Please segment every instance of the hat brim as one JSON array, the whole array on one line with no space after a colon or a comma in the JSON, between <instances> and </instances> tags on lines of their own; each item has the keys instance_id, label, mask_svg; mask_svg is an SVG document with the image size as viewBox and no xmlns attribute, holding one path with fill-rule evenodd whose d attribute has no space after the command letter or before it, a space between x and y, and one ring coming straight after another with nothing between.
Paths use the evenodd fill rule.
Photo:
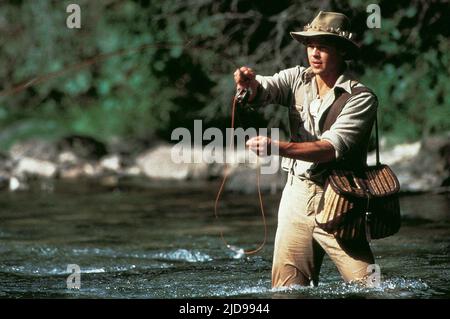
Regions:
<instances>
[{"instance_id":1,"label":"hat brim","mask_svg":"<svg viewBox=\"0 0 450 319\"><path fill-rule=\"evenodd\" d=\"M338 44L340 48L344 49L345 53L345 59L353 59L357 58L359 54L360 48L356 43L351 40L339 35L330 32L318 31L304 31L300 32L289 32L292 38L306 46L307 42L314 38L318 38L332 41Z\"/></svg>"}]
</instances>

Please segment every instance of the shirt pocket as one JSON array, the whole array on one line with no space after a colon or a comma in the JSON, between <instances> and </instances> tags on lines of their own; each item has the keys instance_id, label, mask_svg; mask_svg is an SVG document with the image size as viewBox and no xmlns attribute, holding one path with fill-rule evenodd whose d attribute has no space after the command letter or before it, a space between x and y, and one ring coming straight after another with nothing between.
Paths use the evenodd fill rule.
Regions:
<instances>
[{"instance_id":1,"label":"shirt pocket","mask_svg":"<svg viewBox=\"0 0 450 319\"><path fill-rule=\"evenodd\" d=\"M318 139L314 135L314 130L310 128L307 130L308 125L311 125L311 121L309 120L307 108L303 106L296 104L295 107L295 111L290 111L293 113L291 118L291 112L290 115L290 121L296 122L290 126L294 128L295 132L291 131L291 136L293 135L295 136L294 141L301 142L306 142L315 141Z\"/></svg>"},{"instance_id":2,"label":"shirt pocket","mask_svg":"<svg viewBox=\"0 0 450 319\"><path fill-rule=\"evenodd\" d=\"M303 118L301 112L303 109L303 107L299 105L295 105L289 109L289 125L291 137L291 140L297 142L299 141L300 135L299 136L300 129L303 125Z\"/></svg>"}]
</instances>

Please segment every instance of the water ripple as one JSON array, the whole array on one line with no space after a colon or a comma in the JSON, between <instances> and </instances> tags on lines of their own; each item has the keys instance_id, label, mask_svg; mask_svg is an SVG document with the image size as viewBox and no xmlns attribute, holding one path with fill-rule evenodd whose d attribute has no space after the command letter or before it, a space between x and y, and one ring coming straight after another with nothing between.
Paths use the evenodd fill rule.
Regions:
<instances>
[{"instance_id":1,"label":"water ripple","mask_svg":"<svg viewBox=\"0 0 450 319\"><path fill-rule=\"evenodd\" d=\"M284 293L292 295L317 296L324 298L348 297L353 295L358 295L362 297L370 297L393 298L411 297L415 294L422 294L430 289L429 285L420 279L394 278L390 278L383 281L381 281L379 287L367 287L367 286L355 283L330 282L326 283L319 283L318 287L314 287L294 285L289 287L273 288L271 292L278 293Z\"/></svg>"},{"instance_id":2,"label":"water ripple","mask_svg":"<svg viewBox=\"0 0 450 319\"><path fill-rule=\"evenodd\" d=\"M174 261L200 262L205 262L210 261L213 259L207 254L203 253L199 251L191 251L184 249L178 249L178 250L171 252L162 252L154 254L153 253L153 258L158 259Z\"/></svg>"}]
</instances>

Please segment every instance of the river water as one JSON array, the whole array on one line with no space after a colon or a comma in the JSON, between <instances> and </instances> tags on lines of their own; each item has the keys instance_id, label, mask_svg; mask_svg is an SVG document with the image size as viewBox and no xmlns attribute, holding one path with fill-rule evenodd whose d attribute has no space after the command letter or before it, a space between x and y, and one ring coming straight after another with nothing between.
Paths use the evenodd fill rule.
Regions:
<instances>
[{"instance_id":1,"label":"river water","mask_svg":"<svg viewBox=\"0 0 450 319\"><path fill-rule=\"evenodd\" d=\"M120 186L106 183L80 182L37 182L29 190L11 193L3 191L0 200L0 297L7 298L207 298L213 297L280 298L450 298L450 198L448 194L403 196L401 202L404 219L402 228L398 235L371 243L381 271L381 284L376 288L367 288L343 283L335 267L326 256L321 272L321 281L318 287L297 287L275 290L270 289L270 275L277 208L281 190L274 195L265 195L264 200L269 232L268 241L263 250L256 255L246 256L226 248L218 232L223 229L227 241L235 246L247 249L256 248L264 236L257 196L234 193L224 194L220 210L220 223L215 220L213 207L219 182L159 183L142 181L121 181ZM80 267L80 289L68 289L66 281L72 270L67 267L74 264Z\"/></svg>"}]
</instances>

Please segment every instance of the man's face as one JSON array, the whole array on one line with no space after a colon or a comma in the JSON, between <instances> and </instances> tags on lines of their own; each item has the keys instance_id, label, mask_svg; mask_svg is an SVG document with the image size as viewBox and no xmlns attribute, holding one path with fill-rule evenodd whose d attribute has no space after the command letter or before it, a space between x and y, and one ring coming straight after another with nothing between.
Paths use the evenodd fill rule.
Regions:
<instances>
[{"instance_id":1,"label":"man's face","mask_svg":"<svg viewBox=\"0 0 450 319\"><path fill-rule=\"evenodd\" d=\"M307 43L307 50L308 60L312 70L314 74L324 76L338 72L342 62L342 57L339 53L336 48L330 45L320 41L316 40L312 40Z\"/></svg>"}]
</instances>

